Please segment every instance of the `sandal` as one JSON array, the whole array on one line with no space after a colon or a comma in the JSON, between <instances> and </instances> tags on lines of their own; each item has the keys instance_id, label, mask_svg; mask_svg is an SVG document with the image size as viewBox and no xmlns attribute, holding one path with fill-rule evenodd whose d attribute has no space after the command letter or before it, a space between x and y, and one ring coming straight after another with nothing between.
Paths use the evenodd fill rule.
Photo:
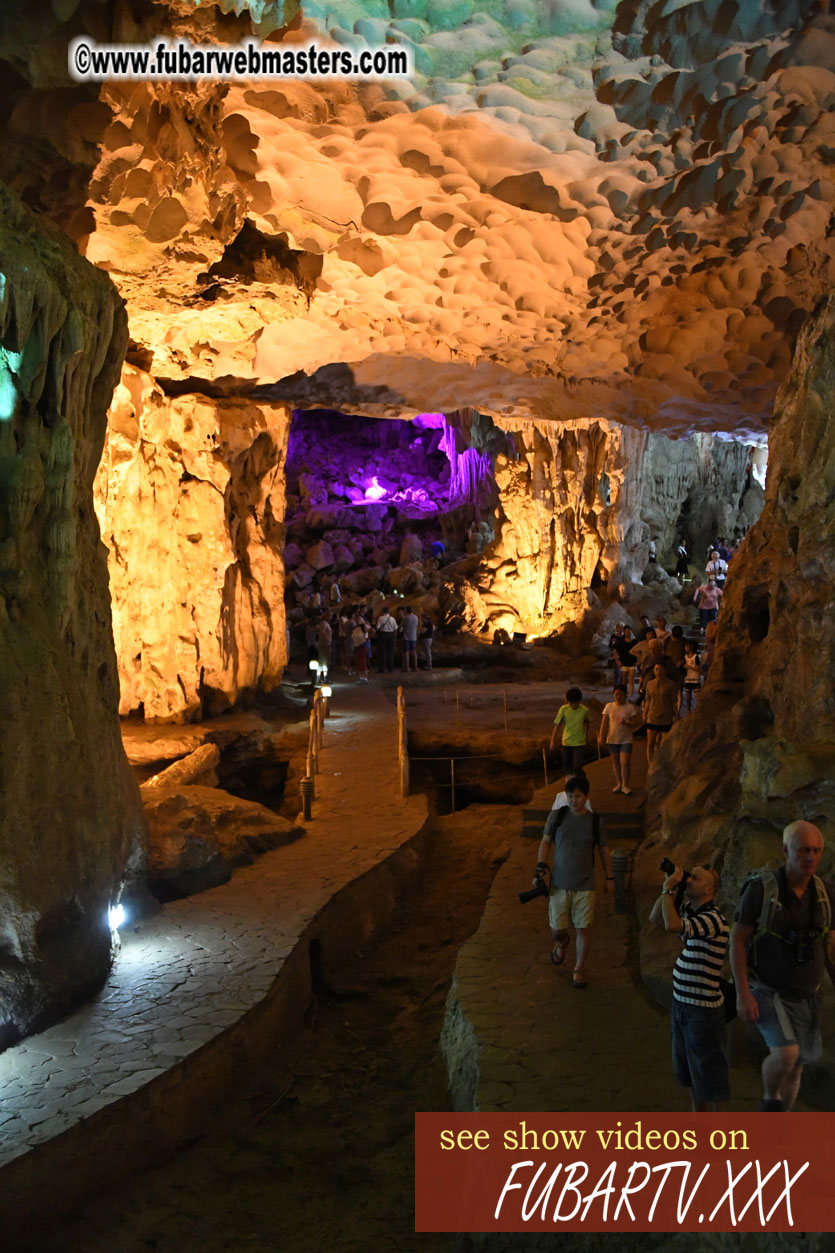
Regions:
<instances>
[{"instance_id":1,"label":"sandal","mask_svg":"<svg viewBox=\"0 0 835 1253\"><path fill-rule=\"evenodd\" d=\"M554 946L551 952L550 957L551 962L556 966L562 965L564 961L569 942L567 941L563 944L557 942Z\"/></svg>"},{"instance_id":2,"label":"sandal","mask_svg":"<svg viewBox=\"0 0 835 1253\"><path fill-rule=\"evenodd\" d=\"M574 988L580 990L587 988L587 981L584 975L576 971L574 971L572 975L572 983Z\"/></svg>"}]
</instances>

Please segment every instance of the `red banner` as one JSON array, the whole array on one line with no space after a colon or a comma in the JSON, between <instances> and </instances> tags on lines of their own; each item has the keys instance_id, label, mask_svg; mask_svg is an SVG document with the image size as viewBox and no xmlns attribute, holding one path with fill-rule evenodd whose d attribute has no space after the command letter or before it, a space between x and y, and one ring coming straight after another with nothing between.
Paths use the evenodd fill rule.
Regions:
<instances>
[{"instance_id":1,"label":"red banner","mask_svg":"<svg viewBox=\"0 0 835 1253\"><path fill-rule=\"evenodd\" d=\"M472 1114L418 1113L415 1117L415 1231L424 1232L624 1231L827 1232L835 1229L835 1147L831 1114L670 1114L561 1112Z\"/></svg>"}]
</instances>

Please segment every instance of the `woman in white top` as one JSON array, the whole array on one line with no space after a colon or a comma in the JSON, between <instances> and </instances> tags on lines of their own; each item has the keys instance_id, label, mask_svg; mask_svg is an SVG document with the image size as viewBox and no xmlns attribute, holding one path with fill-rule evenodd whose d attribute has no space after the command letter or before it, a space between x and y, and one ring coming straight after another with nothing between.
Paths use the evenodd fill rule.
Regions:
<instances>
[{"instance_id":1,"label":"woman in white top","mask_svg":"<svg viewBox=\"0 0 835 1253\"><path fill-rule=\"evenodd\" d=\"M723 587L725 582L728 567L726 562L720 556L718 551L714 550L711 554L705 569L706 578L714 577L718 586Z\"/></svg>"},{"instance_id":2,"label":"woman in white top","mask_svg":"<svg viewBox=\"0 0 835 1253\"><path fill-rule=\"evenodd\" d=\"M636 706L626 703L627 690L624 684L614 687L614 700L604 707L600 729L598 735L598 748L601 752L603 744L607 745L612 763L615 784L612 790L627 795L631 794L629 782L633 741L633 730L640 724L641 715Z\"/></svg>"}]
</instances>

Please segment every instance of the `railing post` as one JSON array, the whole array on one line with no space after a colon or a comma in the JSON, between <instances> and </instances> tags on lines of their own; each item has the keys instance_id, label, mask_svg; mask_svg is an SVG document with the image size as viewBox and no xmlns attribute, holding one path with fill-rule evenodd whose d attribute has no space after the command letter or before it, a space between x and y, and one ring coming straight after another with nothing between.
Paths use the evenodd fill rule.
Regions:
<instances>
[{"instance_id":1,"label":"railing post","mask_svg":"<svg viewBox=\"0 0 835 1253\"><path fill-rule=\"evenodd\" d=\"M314 783L312 776L309 776L302 779L300 783L300 789L303 812L303 821L310 821L312 817L312 802L315 798Z\"/></svg>"},{"instance_id":2,"label":"railing post","mask_svg":"<svg viewBox=\"0 0 835 1253\"><path fill-rule=\"evenodd\" d=\"M543 745L542 752L543 761L544 779L545 785L547 788L548 784L547 759L546 748Z\"/></svg>"},{"instance_id":3,"label":"railing post","mask_svg":"<svg viewBox=\"0 0 835 1253\"><path fill-rule=\"evenodd\" d=\"M315 715L316 733L316 747L317 753L321 749L323 738L323 726L324 704L320 689L317 689L314 694L313 711Z\"/></svg>"},{"instance_id":4,"label":"railing post","mask_svg":"<svg viewBox=\"0 0 835 1253\"><path fill-rule=\"evenodd\" d=\"M507 694L506 688L503 692L504 718L504 725L505 737L508 737L508 717Z\"/></svg>"},{"instance_id":5,"label":"railing post","mask_svg":"<svg viewBox=\"0 0 835 1253\"><path fill-rule=\"evenodd\" d=\"M627 913L626 898L626 875L628 863L628 853L622 849L614 849L611 854L611 864L614 883L614 909L616 913Z\"/></svg>"},{"instance_id":6,"label":"railing post","mask_svg":"<svg viewBox=\"0 0 835 1253\"><path fill-rule=\"evenodd\" d=\"M406 798L409 794L409 763L406 721L405 694L402 686L398 686L397 693L398 743L400 774L400 796Z\"/></svg>"},{"instance_id":7,"label":"railing post","mask_svg":"<svg viewBox=\"0 0 835 1253\"><path fill-rule=\"evenodd\" d=\"M309 737L306 770L307 775L311 777L318 772L317 724L317 716L315 710L311 709L309 719Z\"/></svg>"},{"instance_id":8,"label":"railing post","mask_svg":"<svg viewBox=\"0 0 835 1253\"><path fill-rule=\"evenodd\" d=\"M451 784L451 813L455 815L455 777L454 758L450 758Z\"/></svg>"}]
</instances>

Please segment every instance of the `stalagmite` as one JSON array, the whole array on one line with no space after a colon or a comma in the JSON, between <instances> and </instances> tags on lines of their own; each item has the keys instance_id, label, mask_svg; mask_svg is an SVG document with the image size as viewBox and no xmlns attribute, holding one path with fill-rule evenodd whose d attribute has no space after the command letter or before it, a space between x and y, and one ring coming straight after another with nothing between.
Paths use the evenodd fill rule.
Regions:
<instances>
[{"instance_id":1,"label":"stalagmite","mask_svg":"<svg viewBox=\"0 0 835 1253\"><path fill-rule=\"evenodd\" d=\"M2 539L0 543L0 649L3 677L3 734L0 749L0 861L4 867L0 895L0 1045L44 1023L104 982L110 963L109 907L142 890L145 830L137 791L122 748L117 717L118 683L110 619L106 559L92 507L92 482L104 438L106 413L127 339L122 305L109 279L78 256L57 230L43 226L0 186L0 495L2 499Z\"/></svg>"}]
</instances>

